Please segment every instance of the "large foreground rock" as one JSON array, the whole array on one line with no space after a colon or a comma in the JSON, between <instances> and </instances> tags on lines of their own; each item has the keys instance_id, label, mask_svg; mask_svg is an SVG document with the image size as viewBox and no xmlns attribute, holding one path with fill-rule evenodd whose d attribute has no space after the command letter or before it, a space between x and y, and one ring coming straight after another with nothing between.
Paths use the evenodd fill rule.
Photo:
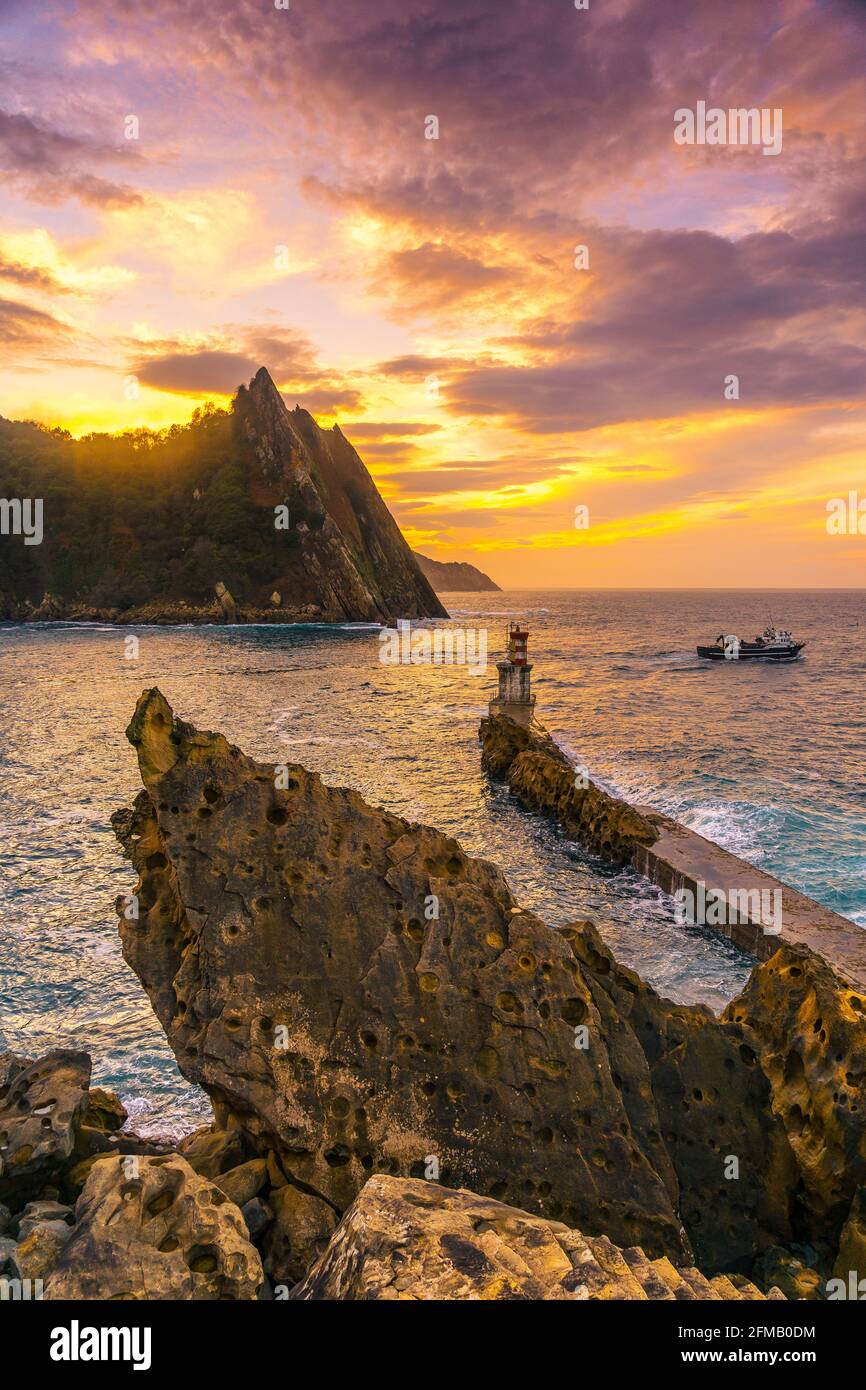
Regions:
<instances>
[{"instance_id":1,"label":"large foreground rock","mask_svg":"<svg viewBox=\"0 0 866 1390\"><path fill-rule=\"evenodd\" d=\"M443 1189L426 1182L375 1177L368 1182L344 1218L323 1255L291 1294L292 1300L572 1300L720 1300L763 1299L761 1292L743 1278L733 1282L723 1275L707 1280L695 1267L677 1268L666 1258L650 1260L639 1247L620 1250L605 1237L589 1237L561 1223L549 1221L470 1192Z\"/></svg>"},{"instance_id":2,"label":"large foreground rock","mask_svg":"<svg viewBox=\"0 0 866 1390\"><path fill-rule=\"evenodd\" d=\"M851 944L855 929L778 883L788 920L781 938L761 937L758 953L766 962L754 971L744 992L725 1009L721 1022L743 1028L741 1064L712 1047L695 1049L691 1023L687 1043L653 1066L655 1099L666 1127L666 1139L684 1186L680 1210L697 1248L713 1262L722 1255L723 1210L737 1230L731 1241L739 1243L744 1226L790 1228L792 1249L781 1248L780 1264L803 1269L800 1285L822 1286L836 1257L859 1269L850 1253L858 1238L857 1195L866 1180L866 995L858 985L859 943ZM554 817L566 832L610 860L646 867L648 848L661 831L683 838L691 833L655 813L648 817L585 781L548 733L534 722L527 727L501 714L481 722L482 764L493 777L506 778L513 794L525 805ZM719 1219L708 1232L701 1168L715 1169L712 1142L723 1137L713 1126L728 1123L714 1111L715 1103L744 1115L743 1133L766 1127L763 1118L768 1085L771 1109L781 1122L797 1170L794 1183L787 1153L775 1147L776 1180L753 1185L745 1202L743 1186L731 1184L719 1200ZM673 891L689 872L706 871L703 849L730 861L730 855L698 839L692 860L677 853L651 870L654 881ZM755 950L755 929L729 922L722 929ZM672 1062L681 1074L667 1100L663 1077ZM646 1021L650 1033L669 1031L670 1016ZM742 1144L730 1142L730 1154L744 1174ZM803 1242L823 1273L803 1264ZM719 870L737 884L736 860ZM636 990L635 996L645 1008L652 995ZM768 1249L760 1267L778 1257ZM693 1074L693 1089L684 1084L687 1070ZM682 1126L682 1108L690 1111L688 1123ZM606 978L624 974L617 966Z\"/></svg>"},{"instance_id":3,"label":"large foreground rock","mask_svg":"<svg viewBox=\"0 0 866 1390\"><path fill-rule=\"evenodd\" d=\"M146 790L113 823L138 872L139 920L120 915L124 953L146 989L185 1075L209 1090L220 1125L245 1138L244 1158L267 1156L308 1199L303 1223L316 1244L351 1203L371 1173L438 1178L654 1255L747 1273L759 1251L789 1242L801 1180L781 1116L774 1112L771 1081L759 1062L760 1043L743 1021L718 1022L707 1009L674 1006L616 963L589 923L555 931L517 905L497 868L465 855L455 840L370 807L354 792L326 787L303 767L275 768L254 762L222 738L179 722L158 690L143 694L129 729Z\"/></svg>"},{"instance_id":4,"label":"large foreground rock","mask_svg":"<svg viewBox=\"0 0 866 1390\"><path fill-rule=\"evenodd\" d=\"M802 1222L812 1236L822 1235L834 1245L847 1221L846 1250L852 1250L853 1232L865 1230L858 1214L859 1193L866 1185L866 997L839 978L824 959L806 947L785 945L752 976L741 996L726 1008L723 1018L747 1027L759 1042L761 1065L772 1085L773 1105L784 1123L802 1178ZM849 1266L866 1278L866 1243L864 1239L859 1264Z\"/></svg>"},{"instance_id":5,"label":"large foreground rock","mask_svg":"<svg viewBox=\"0 0 866 1390\"><path fill-rule=\"evenodd\" d=\"M259 1255L250 1242L242 1215L217 1186L195 1174L183 1158L175 1155L168 1157L109 1157L95 1163L75 1210L76 1226L50 1277L46 1295L49 1299L255 1300L264 1278Z\"/></svg>"}]
</instances>

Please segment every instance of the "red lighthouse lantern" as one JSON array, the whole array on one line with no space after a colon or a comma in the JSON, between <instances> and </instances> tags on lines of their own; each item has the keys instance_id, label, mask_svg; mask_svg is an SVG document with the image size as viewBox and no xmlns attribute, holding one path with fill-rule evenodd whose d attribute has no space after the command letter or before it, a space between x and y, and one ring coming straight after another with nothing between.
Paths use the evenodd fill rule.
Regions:
<instances>
[{"instance_id":1,"label":"red lighthouse lantern","mask_svg":"<svg viewBox=\"0 0 866 1390\"><path fill-rule=\"evenodd\" d=\"M509 659L514 666L526 666L528 662L527 648L529 632L513 622L509 626L507 637L507 647Z\"/></svg>"}]
</instances>

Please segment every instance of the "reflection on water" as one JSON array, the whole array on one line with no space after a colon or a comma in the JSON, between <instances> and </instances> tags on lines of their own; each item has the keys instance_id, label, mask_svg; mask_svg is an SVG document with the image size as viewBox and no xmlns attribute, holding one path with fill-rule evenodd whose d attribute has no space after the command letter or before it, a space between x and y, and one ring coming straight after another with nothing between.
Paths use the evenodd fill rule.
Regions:
<instances>
[{"instance_id":1,"label":"reflection on water","mask_svg":"<svg viewBox=\"0 0 866 1390\"><path fill-rule=\"evenodd\" d=\"M139 788L135 758L123 735L140 689L157 683L183 719L223 732L252 755L268 761L300 760L332 783L354 786L375 804L442 829L503 868L518 899L555 924L592 916L617 954L670 996L720 1007L744 981L751 962L713 933L675 925L665 897L631 873L605 874L544 819L523 812L481 774L476 730L496 672L473 676L466 668L382 665L375 628L139 628L139 661L125 660L122 629L57 627L0 629L0 1044L31 1054L50 1046L81 1046L94 1053L97 1080L135 1099L135 1126L153 1130L186 1129L208 1117L207 1100L183 1081L142 990L122 961L111 902L133 883L109 826L110 813ZM679 816L695 828L866 925L862 691L866 601L863 594L581 593L453 595L448 606L458 622L489 627L490 661L495 661L508 615L528 619L539 717L607 786ZM785 667L699 663L693 645L723 630L752 635L770 615L809 639L808 660Z\"/></svg>"}]
</instances>

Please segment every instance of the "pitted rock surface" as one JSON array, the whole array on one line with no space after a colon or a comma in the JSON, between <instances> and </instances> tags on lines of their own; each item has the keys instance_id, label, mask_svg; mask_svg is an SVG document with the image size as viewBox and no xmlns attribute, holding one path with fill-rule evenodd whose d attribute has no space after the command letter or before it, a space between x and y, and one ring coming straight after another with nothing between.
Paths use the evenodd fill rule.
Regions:
<instances>
[{"instance_id":1,"label":"pitted rock surface","mask_svg":"<svg viewBox=\"0 0 866 1390\"><path fill-rule=\"evenodd\" d=\"M708 1280L693 1266L678 1269L665 1257L650 1260L638 1246L622 1250L605 1237L585 1237L581 1232L470 1192L441 1189L434 1184L379 1176L371 1179L346 1214L325 1252L290 1296L297 1301L326 1300L400 1301L601 1300L657 1301L760 1300L765 1296L746 1279L729 1280L723 1275ZM782 1298L777 1289L769 1297Z\"/></svg>"},{"instance_id":2,"label":"pitted rock surface","mask_svg":"<svg viewBox=\"0 0 866 1390\"><path fill-rule=\"evenodd\" d=\"M218 1187L195 1174L185 1160L176 1155L165 1157L104 1158L95 1164L75 1208L76 1226L48 1281L47 1299L133 1299L248 1300L257 1298L264 1278L259 1255L250 1242L243 1216Z\"/></svg>"},{"instance_id":3,"label":"pitted rock surface","mask_svg":"<svg viewBox=\"0 0 866 1390\"><path fill-rule=\"evenodd\" d=\"M446 1181L469 1184L575 1220L587 1216L624 1243L640 1239L650 1250L687 1250L677 1212L677 1181L654 1122L636 1129L621 1089L624 1076L653 1110L647 1060L636 1040L613 1061L607 1043L623 1026L608 995L593 991L568 941L532 914L520 911L498 869L465 855L455 840L370 807L354 792L329 788L301 766L290 767L288 788L275 787L275 769L250 760L219 735L200 733L175 719L163 696L152 690L140 699L130 730L147 792L113 822L140 875L138 922L120 918L124 954L147 990L184 1073L205 1087L263 1149L277 1148L290 1179L343 1212L373 1170L422 1175L432 1155ZM588 1049L575 1047L575 1024L586 1019L591 1033ZM436 898L438 917L425 916Z\"/></svg>"},{"instance_id":4,"label":"pitted rock surface","mask_svg":"<svg viewBox=\"0 0 866 1390\"><path fill-rule=\"evenodd\" d=\"M55 1048L35 1061L7 1054L0 1060L0 1201L7 1202L15 1211L41 1194L46 1185L59 1178L73 1153L88 1103L91 1062L86 1052Z\"/></svg>"},{"instance_id":5,"label":"pitted rock surface","mask_svg":"<svg viewBox=\"0 0 866 1390\"><path fill-rule=\"evenodd\" d=\"M143 694L129 729L146 790L113 822L138 872L139 921L120 921L125 956L143 981L184 1073L211 1093L220 1123L245 1136L247 1159L260 1154L320 1206L319 1231L347 1209L371 1173L438 1177L628 1246L745 1274L759 1251L789 1241L800 1174L747 1025L669 1002L615 962L590 923L554 931L517 905L497 868L466 855L454 839L368 806L355 792L327 787L303 766L289 767L288 784L223 739L178 721L159 691ZM727 1161L733 1154L744 1177L733 1182Z\"/></svg>"},{"instance_id":6,"label":"pitted rock surface","mask_svg":"<svg viewBox=\"0 0 866 1390\"><path fill-rule=\"evenodd\" d=\"M852 1206L866 1182L866 996L843 981L821 956L803 946L783 946L769 961L754 971L743 993L727 1007L722 1018L748 1028L754 1036L762 1067L772 1084L774 1107L785 1127L802 1176L803 1225L810 1237L834 1240L851 1215L848 1237L858 1224ZM866 1277L866 1262L860 1276Z\"/></svg>"}]
</instances>

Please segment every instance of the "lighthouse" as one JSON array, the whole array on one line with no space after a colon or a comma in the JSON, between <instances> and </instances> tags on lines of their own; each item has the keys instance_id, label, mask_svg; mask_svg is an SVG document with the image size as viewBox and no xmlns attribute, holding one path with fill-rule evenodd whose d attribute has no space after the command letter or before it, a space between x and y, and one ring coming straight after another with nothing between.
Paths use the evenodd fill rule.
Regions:
<instances>
[{"instance_id":1,"label":"lighthouse","mask_svg":"<svg viewBox=\"0 0 866 1390\"><path fill-rule=\"evenodd\" d=\"M524 725L530 724L535 704L535 697L530 690L530 675L532 668L527 655L529 631L513 621L509 626L506 637L507 654L505 659L497 663L498 677L498 690L496 698L489 702L489 716L504 715Z\"/></svg>"}]
</instances>

